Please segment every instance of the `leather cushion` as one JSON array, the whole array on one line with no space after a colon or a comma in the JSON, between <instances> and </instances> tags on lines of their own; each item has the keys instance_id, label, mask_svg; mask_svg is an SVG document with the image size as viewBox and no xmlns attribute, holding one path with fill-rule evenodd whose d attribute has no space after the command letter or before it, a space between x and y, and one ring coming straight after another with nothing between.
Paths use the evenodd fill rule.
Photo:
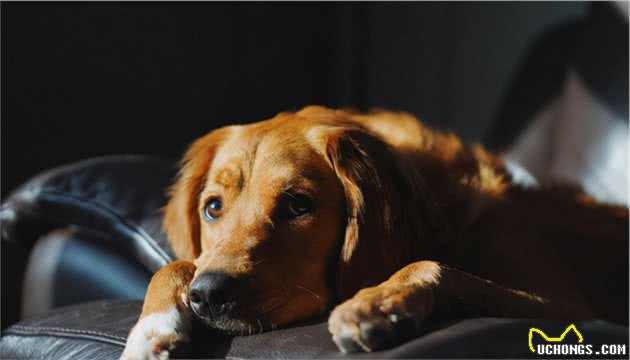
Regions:
<instances>
[{"instance_id":1,"label":"leather cushion","mask_svg":"<svg viewBox=\"0 0 630 360\"><path fill-rule=\"evenodd\" d=\"M254 358L397 358L422 357L439 358L444 357L485 358L508 357L514 358L537 357L528 349L528 334L530 326L540 328L551 336L559 336L569 323L544 320L492 318L473 319L425 324L425 335L392 349L368 354L355 354L345 355L338 352L329 335L325 322L307 324L260 334L227 338L200 328L195 329L194 348L190 356L194 357L231 358L253 359ZM100 301L56 309L45 315L18 323L6 330L0 343L0 358L114 359L119 357L124 346L126 335L140 313L141 301ZM584 338L584 344L593 344L596 350L600 344L625 344L628 350L628 328L601 321L575 322Z\"/></svg>"}]
</instances>

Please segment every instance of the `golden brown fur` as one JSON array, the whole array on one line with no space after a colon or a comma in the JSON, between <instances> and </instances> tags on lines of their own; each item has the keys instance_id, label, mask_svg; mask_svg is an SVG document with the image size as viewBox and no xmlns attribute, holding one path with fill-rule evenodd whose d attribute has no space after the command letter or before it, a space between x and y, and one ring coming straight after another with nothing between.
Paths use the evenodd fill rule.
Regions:
<instances>
[{"instance_id":1,"label":"golden brown fur","mask_svg":"<svg viewBox=\"0 0 630 360\"><path fill-rule=\"evenodd\" d=\"M343 303L333 311L328 324L335 340L343 351L370 350L387 345L375 343L360 329L362 322L391 329L399 315L413 317L419 325L424 316L481 315L582 318L602 318L622 323L628 321L628 208L601 204L571 188L525 189L514 185L501 159L478 146L465 147L456 136L428 129L411 115L384 111L361 114L313 106L294 113L282 113L269 120L245 126L231 126L211 132L194 143L184 157L179 178L171 190L171 199L165 209L164 226L178 258L195 263L196 275L211 270L249 279L243 307L237 318L241 323L269 328L323 314L331 304ZM305 193L315 202L314 212L294 222L277 218L284 190ZM220 195L225 205L221 218L209 224L202 215L207 199Z\"/></svg>"}]
</instances>

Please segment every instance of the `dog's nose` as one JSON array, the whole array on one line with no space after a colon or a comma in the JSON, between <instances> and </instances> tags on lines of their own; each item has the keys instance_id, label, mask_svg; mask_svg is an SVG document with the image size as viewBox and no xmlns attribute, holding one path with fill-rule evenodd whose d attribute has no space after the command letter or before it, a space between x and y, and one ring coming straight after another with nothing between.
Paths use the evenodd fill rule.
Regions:
<instances>
[{"instance_id":1,"label":"dog's nose","mask_svg":"<svg viewBox=\"0 0 630 360\"><path fill-rule=\"evenodd\" d=\"M201 317L209 317L214 320L229 312L230 306L234 303L236 292L237 279L224 273L218 272L209 272L201 274L195 278L190 287L190 298L191 306L196 314Z\"/></svg>"}]
</instances>

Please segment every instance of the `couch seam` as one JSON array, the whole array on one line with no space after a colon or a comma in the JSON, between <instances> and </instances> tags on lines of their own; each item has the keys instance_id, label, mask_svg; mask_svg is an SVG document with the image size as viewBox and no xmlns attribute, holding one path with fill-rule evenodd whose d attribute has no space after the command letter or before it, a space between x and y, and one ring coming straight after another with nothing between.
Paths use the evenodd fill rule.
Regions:
<instances>
[{"instance_id":1,"label":"couch seam","mask_svg":"<svg viewBox=\"0 0 630 360\"><path fill-rule=\"evenodd\" d=\"M67 328L53 327L38 327L19 325L15 325L5 331L5 334L28 335L41 335L64 336L73 335L80 339L82 335L92 335L91 339L123 346L126 341L125 337L98 331L90 330L83 330ZM117 340L123 343L115 342L113 340Z\"/></svg>"}]
</instances>

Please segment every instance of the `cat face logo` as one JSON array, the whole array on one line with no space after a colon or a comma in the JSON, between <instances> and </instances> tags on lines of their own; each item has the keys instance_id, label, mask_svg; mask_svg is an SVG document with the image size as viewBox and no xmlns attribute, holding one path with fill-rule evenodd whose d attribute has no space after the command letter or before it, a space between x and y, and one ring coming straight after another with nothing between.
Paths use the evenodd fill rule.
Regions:
<instances>
[{"instance_id":1,"label":"cat face logo","mask_svg":"<svg viewBox=\"0 0 630 360\"><path fill-rule=\"evenodd\" d=\"M528 340L529 348L532 353L536 353L535 347L533 345L532 341L534 333L540 334L545 341L550 342L558 343L563 341L568 333L572 330L577 336L579 344L583 342L583 337L579 330L578 330L574 324L570 324L565 330L559 337L550 337L546 335L543 331L537 328L530 328L528 336Z\"/></svg>"}]
</instances>

